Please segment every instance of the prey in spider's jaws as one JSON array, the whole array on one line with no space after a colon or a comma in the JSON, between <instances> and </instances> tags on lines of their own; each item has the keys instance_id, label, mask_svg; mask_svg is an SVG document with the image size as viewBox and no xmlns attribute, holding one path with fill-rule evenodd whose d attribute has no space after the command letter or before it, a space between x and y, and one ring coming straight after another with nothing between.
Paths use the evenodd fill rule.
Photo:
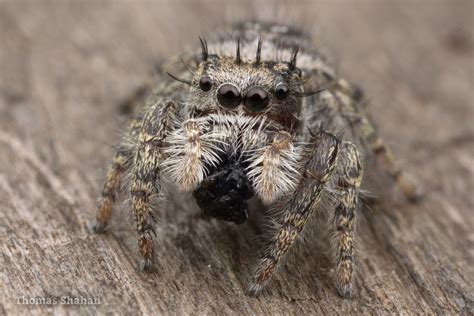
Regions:
<instances>
[{"instance_id":1,"label":"prey in spider's jaws","mask_svg":"<svg viewBox=\"0 0 474 316\"><path fill-rule=\"evenodd\" d=\"M391 151L378 136L364 111L365 98L360 89L340 78L313 46L308 35L296 29L283 25L248 22L225 28L215 34L209 43L202 38L200 52L187 54L163 64L150 97L137 108L135 117L129 125L127 134L114 157L100 198L94 231L103 232L112 213L112 208L124 174L131 173L131 183L128 187L142 261L140 270L149 270L154 260L159 260L159 251L155 257L153 239L156 226L152 200L161 191L164 180L173 182L180 192L191 192L200 208L209 216L241 224L248 218L247 201L253 197L260 199L265 207L272 208L276 212L269 212L277 226L274 234L257 265L247 292L254 295L259 293L277 269L290 248L296 243L311 215L321 209L321 195L327 190L335 205L332 215L336 289L342 297L351 297L353 289L354 267L354 231L362 174L361 156L356 145L335 135L330 131L350 128L353 138L368 145L408 199L414 200L420 195L398 166Z\"/></svg>"},{"instance_id":2,"label":"prey in spider's jaws","mask_svg":"<svg viewBox=\"0 0 474 316\"><path fill-rule=\"evenodd\" d=\"M163 164L163 173L169 177L181 190L186 191L194 190L193 194L199 207L208 215L220 219L240 224L248 218L247 201L256 194L265 202L274 200L295 187L298 176L298 161L299 153L294 146L290 144L290 133L275 130L275 126L271 126L264 120L243 115L211 114L201 118L196 118L183 124L183 128L176 131L166 139L171 144L175 144L164 151L169 155ZM195 128L192 133L188 128ZM276 141L274 145L272 138Z\"/></svg>"}]
</instances>

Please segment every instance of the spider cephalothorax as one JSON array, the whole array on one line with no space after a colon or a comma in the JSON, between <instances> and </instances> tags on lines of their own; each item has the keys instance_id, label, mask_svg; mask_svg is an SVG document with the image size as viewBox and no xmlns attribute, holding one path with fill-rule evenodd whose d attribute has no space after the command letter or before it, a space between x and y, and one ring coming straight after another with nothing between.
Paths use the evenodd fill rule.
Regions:
<instances>
[{"instance_id":1,"label":"spider cephalothorax","mask_svg":"<svg viewBox=\"0 0 474 316\"><path fill-rule=\"evenodd\" d=\"M259 198L270 211L277 229L263 254L249 288L250 294L258 294L301 234L311 214L319 211L323 192L328 191L335 207L331 221L334 231L336 286L340 296L351 296L354 271L354 228L362 171L361 159L356 145L333 134L329 130L349 127L355 137L368 145L409 199L414 199L418 196L415 188L396 165L392 154L377 135L362 106L365 101L361 91L342 79L338 79L334 71L312 47L305 34L283 25L251 23L242 23L219 33L209 45L201 39L201 53L183 56L184 69L176 62L165 63L159 75L159 81L130 124L127 136L117 152L108 173L98 208L95 232L102 232L108 222L123 173L129 172L132 176L128 187L138 238L143 270L151 268L154 257L153 235L155 226L152 200L169 181L181 192L193 192L196 202L207 215L241 224L248 217L247 200L253 196Z\"/></svg>"}]
</instances>

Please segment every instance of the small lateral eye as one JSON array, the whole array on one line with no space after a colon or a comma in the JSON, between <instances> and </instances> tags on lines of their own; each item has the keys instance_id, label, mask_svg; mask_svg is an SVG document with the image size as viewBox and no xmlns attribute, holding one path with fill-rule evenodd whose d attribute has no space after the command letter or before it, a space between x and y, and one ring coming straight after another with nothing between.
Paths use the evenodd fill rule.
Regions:
<instances>
[{"instance_id":1,"label":"small lateral eye","mask_svg":"<svg viewBox=\"0 0 474 316\"><path fill-rule=\"evenodd\" d=\"M279 83L275 88L275 94L276 98L281 99L279 100L284 99L288 96L289 92L289 88L287 84L285 83Z\"/></svg>"},{"instance_id":2,"label":"small lateral eye","mask_svg":"<svg viewBox=\"0 0 474 316\"><path fill-rule=\"evenodd\" d=\"M208 76L203 76L200 78L199 85L200 89L206 92L210 90L212 87L212 79Z\"/></svg>"}]
</instances>

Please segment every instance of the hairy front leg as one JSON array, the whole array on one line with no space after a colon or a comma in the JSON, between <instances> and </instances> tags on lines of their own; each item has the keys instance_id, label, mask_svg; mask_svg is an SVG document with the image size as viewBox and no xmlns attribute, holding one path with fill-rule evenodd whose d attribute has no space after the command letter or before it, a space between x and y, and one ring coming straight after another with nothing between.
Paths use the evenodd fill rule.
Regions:
<instances>
[{"instance_id":1,"label":"hairy front leg","mask_svg":"<svg viewBox=\"0 0 474 316\"><path fill-rule=\"evenodd\" d=\"M338 155L339 140L331 134L321 131L313 139L314 149L312 150L302 178L296 189L295 193L285 207L283 221L262 258L249 287L249 295L257 295L269 280L288 251L295 242L303 229L310 215L319 205L324 185L328 180L336 164L336 159Z\"/></svg>"},{"instance_id":2,"label":"hairy front leg","mask_svg":"<svg viewBox=\"0 0 474 316\"><path fill-rule=\"evenodd\" d=\"M152 198L159 188L159 168L163 158L162 148L165 135L172 125L173 121L173 117L176 107L174 102L158 102L151 107L146 113L144 117L138 138L139 144L136 152L132 174L132 179L130 191L132 208L138 236L138 245L141 256L143 260L140 266L140 270L148 270L152 268L153 252L154 218L151 207Z\"/></svg>"},{"instance_id":3,"label":"hairy front leg","mask_svg":"<svg viewBox=\"0 0 474 316\"><path fill-rule=\"evenodd\" d=\"M336 263L336 288L341 296L347 298L352 295L354 268L354 235L357 206L358 204L358 192L362 177L362 166L358 152L354 145L346 142L340 145L340 155L338 161L338 166L336 172L336 194L338 203L333 216L332 221L335 232L333 250L335 251Z\"/></svg>"}]
</instances>

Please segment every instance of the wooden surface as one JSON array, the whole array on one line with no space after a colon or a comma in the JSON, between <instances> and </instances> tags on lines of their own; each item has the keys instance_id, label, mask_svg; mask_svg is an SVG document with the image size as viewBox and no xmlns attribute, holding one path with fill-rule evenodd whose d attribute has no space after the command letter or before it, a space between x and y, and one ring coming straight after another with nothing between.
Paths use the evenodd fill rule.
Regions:
<instances>
[{"instance_id":1,"label":"wooden surface","mask_svg":"<svg viewBox=\"0 0 474 316\"><path fill-rule=\"evenodd\" d=\"M106 235L92 235L90 227L100 186L124 121L117 111L117 103L141 83L155 63L197 43L197 37L225 20L252 16L277 8L268 1L237 3L224 7L221 1L188 2L76 1L0 1L0 315L55 312L90 314L107 311L117 313L132 312L174 314L292 314L375 313L472 314L474 306L473 270L474 256L473 175L474 171L473 88L474 43L473 1L415 1L301 1L285 10L277 9L282 20L302 21L318 43L322 43L334 52L341 75L362 85L372 101L368 108L375 119L381 134L393 148L406 168L418 179L428 196L420 206L407 204L385 178L375 180L378 186L365 185L384 198L358 218L358 276L353 300L344 300L337 296L331 280L332 267L323 228L316 228L258 299L244 296L257 247L256 238L262 231L262 216L254 212L250 221L240 226L203 219L197 210L186 208L187 200L176 198L159 212L156 273L137 274L138 257L127 207L118 208ZM59 298L63 296L99 298L101 305L18 305L18 298Z\"/></svg>"}]
</instances>

